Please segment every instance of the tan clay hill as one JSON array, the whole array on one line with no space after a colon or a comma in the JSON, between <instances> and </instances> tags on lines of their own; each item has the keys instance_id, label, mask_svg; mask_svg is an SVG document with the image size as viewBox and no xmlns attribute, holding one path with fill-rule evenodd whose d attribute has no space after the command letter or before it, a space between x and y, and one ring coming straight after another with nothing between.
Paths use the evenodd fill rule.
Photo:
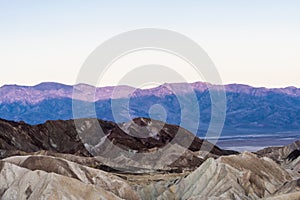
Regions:
<instances>
[{"instance_id":1,"label":"tan clay hill","mask_svg":"<svg viewBox=\"0 0 300 200\"><path fill-rule=\"evenodd\" d=\"M198 138L193 138L191 146L187 149L183 145L186 138L174 139L179 129L189 138L194 136L180 127L166 124L153 120L141 118L135 119L135 123L117 125L111 122L97 121L103 128L107 140L114 141L114 144L130 152L134 152L133 157L143 153L157 151L170 143L172 147L166 154L162 154L160 160L139 158L140 163L136 163L134 159L119 155L115 152L111 152L97 143L93 145L87 146L88 141L79 140L73 121L52 121L42 125L34 126L2 120L0 122L0 199L32 200L41 199L126 199L130 200L141 199L149 200L154 199L166 200L171 199L205 199L239 199L243 200L262 199L273 199L296 200L300 199L300 159L298 149L299 141L285 147L268 148L255 153L246 152L239 154L233 151L226 151ZM91 135L97 130L94 126L95 120L89 119L83 119L81 128ZM154 129L160 127L160 131L153 137ZM173 156L179 158L170 164L164 164L172 161ZM115 156L110 158L103 156L108 153ZM135 134L142 134L147 137L140 138ZM90 155L101 151L103 154ZM206 149L212 149L210 153L205 152Z\"/></svg>"}]
</instances>

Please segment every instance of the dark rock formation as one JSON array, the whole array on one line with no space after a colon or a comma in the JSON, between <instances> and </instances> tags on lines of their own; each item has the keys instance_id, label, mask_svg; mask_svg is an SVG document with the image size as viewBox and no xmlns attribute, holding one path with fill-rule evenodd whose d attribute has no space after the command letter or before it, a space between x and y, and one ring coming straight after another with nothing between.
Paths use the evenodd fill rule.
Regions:
<instances>
[{"instance_id":1,"label":"dark rock formation","mask_svg":"<svg viewBox=\"0 0 300 200\"><path fill-rule=\"evenodd\" d=\"M186 168L193 169L199 166L203 161L195 152L202 151L210 151L210 154L217 156L233 154L238 153L233 151L223 150L206 141L200 139L184 129L174 125L165 124L161 122L144 118L137 118L131 122L119 124L102 120L90 119L82 119L75 121L71 120L65 121L48 121L44 124L32 126L24 123L18 123L5 120L0 120L0 155L2 158L14 155L23 155L27 153L34 153L42 150L54 153L67 154L88 157L97 156L97 158L102 164L97 167L103 167L111 165L117 169L124 167L124 162L128 164L131 168L142 167L133 162L130 164L131 157L124 157L121 151L137 153L132 157L141 160L146 159L142 156L139 157L139 153L154 152L169 146L175 150L169 148L169 152L164 155L159 154L159 158L165 157L165 161L156 162L157 158L145 160L144 163L149 163L148 167L150 168L150 163L155 164L155 169L175 170L174 167L179 170ZM169 168L164 169L163 162L169 160L171 161L165 165ZM111 148L111 144L119 148L120 152ZM169 158L175 157L173 161ZM103 130L103 135L99 134ZM177 145L175 149L174 145Z\"/></svg>"},{"instance_id":2,"label":"dark rock formation","mask_svg":"<svg viewBox=\"0 0 300 200\"><path fill-rule=\"evenodd\" d=\"M289 161L293 161L300 156L300 149L299 151L298 149L293 151L287 156L287 160Z\"/></svg>"}]
</instances>

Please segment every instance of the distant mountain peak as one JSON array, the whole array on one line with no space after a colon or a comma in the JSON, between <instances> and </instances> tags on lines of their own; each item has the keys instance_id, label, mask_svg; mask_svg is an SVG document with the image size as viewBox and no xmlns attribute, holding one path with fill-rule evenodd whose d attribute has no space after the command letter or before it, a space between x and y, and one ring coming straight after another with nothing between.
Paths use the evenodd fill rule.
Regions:
<instances>
[{"instance_id":1,"label":"distant mountain peak","mask_svg":"<svg viewBox=\"0 0 300 200\"><path fill-rule=\"evenodd\" d=\"M59 83L53 82L45 82L41 83L32 87L35 89L44 91L45 90L54 90L65 89L69 88L68 89L72 88L72 86Z\"/></svg>"}]
</instances>

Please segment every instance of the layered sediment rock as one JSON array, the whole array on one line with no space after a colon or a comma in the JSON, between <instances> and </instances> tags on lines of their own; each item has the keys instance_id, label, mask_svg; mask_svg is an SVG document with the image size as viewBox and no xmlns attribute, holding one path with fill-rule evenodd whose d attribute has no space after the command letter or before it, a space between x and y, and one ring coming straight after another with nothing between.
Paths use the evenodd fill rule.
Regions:
<instances>
[{"instance_id":1,"label":"layered sediment rock","mask_svg":"<svg viewBox=\"0 0 300 200\"><path fill-rule=\"evenodd\" d=\"M283 198L279 196L289 193L291 198L300 198L300 190L299 186L288 172L272 160L268 158L259 158L255 155L250 153L244 153L240 155L220 157L219 159L215 160L211 158L204 163L196 170L186 177L181 180L176 184L172 185L169 189L159 196L158 199L237 199L256 199L273 197Z\"/></svg>"},{"instance_id":2,"label":"layered sediment rock","mask_svg":"<svg viewBox=\"0 0 300 200\"><path fill-rule=\"evenodd\" d=\"M45 124L36 126L0 120L0 199L125 199L134 200L143 199L147 200L158 199L163 200L176 199L239 199L244 200L267 199L296 199L300 199L300 164L299 141L285 147L268 148L255 153L248 153L236 154L236 152L223 150L205 141L195 137L187 131L177 126L164 124L158 121L138 117L134 122L120 124L92 119L81 119L75 127L74 121L50 121ZM116 149L105 145L105 140L129 155L119 154ZM99 123L105 135L101 139L97 133ZM88 138L81 138L82 133L88 134ZM155 156L145 156L154 152ZM191 143L188 147L183 144Z\"/></svg>"},{"instance_id":3,"label":"layered sediment rock","mask_svg":"<svg viewBox=\"0 0 300 200\"><path fill-rule=\"evenodd\" d=\"M289 154L296 150L300 150L300 140L298 140L289 145L281 147L271 147L265 148L255 153L260 156L265 156L271 158L275 161L279 163L284 161L288 158Z\"/></svg>"},{"instance_id":4,"label":"layered sediment rock","mask_svg":"<svg viewBox=\"0 0 300 200\"><path fill-rule=\"evenodd\" d=\"M135 200L139 199L137 193L122 179L112 174L99 170L91 168L68 161L61 158L57 158L48 156L42 156L22 156L12 157L2 160L1 163L0 177L1 183L2 199L55 199L131 199Z\"/></svg>"}]
</instances>

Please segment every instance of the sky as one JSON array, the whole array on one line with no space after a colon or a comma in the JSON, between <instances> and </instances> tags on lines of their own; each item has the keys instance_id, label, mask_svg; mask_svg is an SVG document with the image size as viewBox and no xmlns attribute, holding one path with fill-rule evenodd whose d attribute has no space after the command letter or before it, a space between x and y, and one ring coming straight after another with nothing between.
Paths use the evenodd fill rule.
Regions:
<instances>
[{"instance_id":1,"label":"sky","mask_svg":"<svg viewBox=\"0 0 300 200\"><path fill-rule=\"evenodd\" d=\"M8 84L33 85L48 81L70 84L75 84L81 66L93 50L105 41L116 35L124 32L142 28L157 28L175 31L188 37L199 44L206 52L213 61L224 84L239 83L255 86L274 87L300 86L300 0L254 0L250 1L234 0L188 0L184 1L174 0L126 0L109 0L105 1L87 0L42 0L0 0L0 85ZM130 65L143 64L160 64L163 54L157 55L145 52L130 59L124 59L123 65L119 63L115 66L116 73L111 73L100 83L104 85L114 85L128 70ZM201 78L194 76L193 72L187 70L185 75L188 82L201 81ZM176 59L168 58L173 61L173 65L182 65ZM168 79L166 74L166 82L176 82L176 80ZM140 63L141 59L146 63ZM148 60L144 59L148 55Z\"/></svg>"}]
</instances>

